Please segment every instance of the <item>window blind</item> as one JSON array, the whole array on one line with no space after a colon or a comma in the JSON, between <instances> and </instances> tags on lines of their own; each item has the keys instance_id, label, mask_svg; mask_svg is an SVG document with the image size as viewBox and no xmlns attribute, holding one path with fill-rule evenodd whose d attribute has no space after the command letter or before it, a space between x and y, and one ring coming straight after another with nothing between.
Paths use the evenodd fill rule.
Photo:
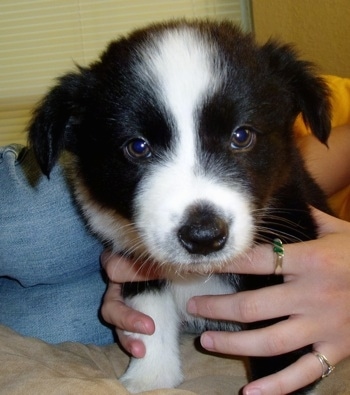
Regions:
<instances>
[{"instance_id":1,"label":"window blind","mask_svg":"<svg viewBox=\"0 0 350 395\"><path fill-rule=\"evenodd\" d=\"M87 65L101 53L108 42L133 29L149 23L179 17L229 19L242 25L245 30L250 30L250 13L249 0L183 0L173 1L155 0L149 1L137 0L1 0L0 5L0 146L15 142L26 144L26 127L30 118L32 109L58 76L73 69L76 63L83 66Z\"/></svg>"}]
</instances>

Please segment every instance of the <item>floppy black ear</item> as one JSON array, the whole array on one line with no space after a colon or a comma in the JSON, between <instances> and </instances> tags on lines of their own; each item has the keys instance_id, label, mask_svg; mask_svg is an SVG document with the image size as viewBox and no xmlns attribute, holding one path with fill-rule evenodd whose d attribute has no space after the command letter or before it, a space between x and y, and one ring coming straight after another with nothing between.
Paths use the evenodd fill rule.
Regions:
<instances>
[{"instance_id":1,"label":"floppy black ear","mask_svg":"<svg viewBox=\"0 0 350 395\"><path fill-rule=\"evenodd\" d=\"M280 45L270 40L263 48L269 56L270 65L273 69L282 78L284 83L292 93L296 106L296 112L301 114L306 125L310 128L312 132L322 143L326 144L331 130L331 114L330 91L324 80L316 74L314 65L310 62L299 60L295 50L291 45Z\"/></svg>"},{"instance_id":2,"label":"floppy black ear","mask_svg":"<svg viewBox=\"0 0 350 395\"><path fill-rule=\"evenodd\" d=\"M41 102L34 112L32 120L29 126L29 143L33 148L36 158L43 173L48 177L62 150L74 142L74 126L83 110L83 99L85 95L83 80L85 71L81 68L79 73L74 73L68 74L59 79L59 84L53 88Z\"/></svg>"},{"instance_id":3,"label":"floppy black ear","mask_svg":"<svg viewBox=\"0 0 350 395\"><path fill-rule=\"evenodd\" d=\"M313 133L322 143L326 144L331 130L331 106L329 98L330 94L329 88L322 78L314 75L307 64L302 64L297 72L293 85L303 119L306 125L310 128Z\"/></svg>"}]
</instances>

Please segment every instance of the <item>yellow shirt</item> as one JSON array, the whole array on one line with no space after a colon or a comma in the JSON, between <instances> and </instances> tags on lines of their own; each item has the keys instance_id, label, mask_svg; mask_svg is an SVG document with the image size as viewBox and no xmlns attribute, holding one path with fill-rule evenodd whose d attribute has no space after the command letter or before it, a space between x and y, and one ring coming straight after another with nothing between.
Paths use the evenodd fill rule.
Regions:
<instances>
[{"instance_id":1,"label":"yellow shirt","mask_svg":"<svg viewBox=\"0 0 350 395\"><path fill-rule=\"evenodd\" d=\"M331 90L332 118L331 124L332 128L350 123L350 78L343 78L335 76L324 76L324 78ZM349 182L349 186L329 198L329 202L336 215L340 218L350 221L350 179ZM304 123L301 116L299 116L296 121L295 126L295 131L298 138L301 138L310 132Z\"/></svg>"}]
</instances>

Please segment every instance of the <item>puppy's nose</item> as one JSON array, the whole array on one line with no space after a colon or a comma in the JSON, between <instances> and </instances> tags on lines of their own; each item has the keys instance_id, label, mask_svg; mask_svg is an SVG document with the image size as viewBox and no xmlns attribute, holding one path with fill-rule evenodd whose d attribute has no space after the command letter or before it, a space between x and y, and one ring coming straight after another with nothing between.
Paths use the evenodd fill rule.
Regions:
<instances>
[{"instance_id":1,"label":"puppy's nose","mask_svg":"<svg viewBox=\"0 0 350 395\"><path fill-rule=\"evenodd\" d=\"M202 213L203 214L197 213L194 215L190 215L184 225L182 225L178 231L178 237L181 244L189 253L194 254L206 255L221 250L224 246L228 237L228 225L226 221L219 216L211 213Z\"/></svg>"}]
</instances>

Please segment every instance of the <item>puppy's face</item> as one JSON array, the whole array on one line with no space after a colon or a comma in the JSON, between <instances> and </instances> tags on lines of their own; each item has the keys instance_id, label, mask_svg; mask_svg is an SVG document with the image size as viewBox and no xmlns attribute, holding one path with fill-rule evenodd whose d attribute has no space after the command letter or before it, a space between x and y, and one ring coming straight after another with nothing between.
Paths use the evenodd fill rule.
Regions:
<instances>
[{"instance_id":1,"label":"puppy's face","mask_svg":"<svg viewBox=\"0 0 350 395\"><path fill-rule=\"evenodd\" d=\"M294 156L291 128L296 115L301 109L295 92L288 84L291 77L286 78L283 63L295 62L294 55L286 49L280 55L275 47L261 48L231 25L174 23L166 26L160 25L141 31L111 44L100 60L88 69L82 70L79 83L73 74L62 81L62 85L69 86L69 117L64 130L64 146L75 154L77 163L77 195L94 230L120 250L151 259L161 264L172 264L183 270L204 270L222 264L246 250L253 242L259 221L278 188L288 179ZM59 88L50 95L61 99L64 95ZM59 138L51 135L50 142L62 139L62 133ZM36 139L35 122L31 133ZM54 148L48 161L54 156Z\"/></svg>"},{"instance_id":2,"label":"puppy's face","mask_svg":"<svg viewBox=\"0 0 350 395\"><path fill-rule=\"evenodd\" d=\"M135 253L149 255L158 262L180 265L190 268L223 263L245 250L252 244L259 208L269 205L270 196L288 169L286 163L289 154L281 140L287 137L282 133L290 128L292 104L277 82L270 79L251 47L230 52L220 41L189 28L158 32L128 49L121 67L109 63L108 54L99 66L104 77L96 93L95 104L85 115L82 140L78 153L81 163L82 181L79 196L94 227L117 247Z\"/></svg>"}]
</instances>

